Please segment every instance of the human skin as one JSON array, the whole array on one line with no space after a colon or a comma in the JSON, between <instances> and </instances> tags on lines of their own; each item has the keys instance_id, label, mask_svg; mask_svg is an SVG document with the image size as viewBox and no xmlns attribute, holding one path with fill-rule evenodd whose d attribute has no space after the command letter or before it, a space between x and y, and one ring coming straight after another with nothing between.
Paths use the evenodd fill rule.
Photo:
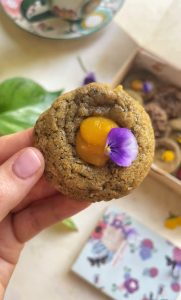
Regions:
<instances>
[{"instance_id":1,"label":"human skin","mask_svg":"<svg viewBox=\"0 0 181 300\"><path fill-rule=\"evenodd\" d=\"M29 129L22 132L6 136L0 137L0 300L2 300L10 278L18 261L21 252L25 243L45 228L78 212L87 207L89 203L74 200L65 196L60 193L45 180L43 176L44 168L44 160L40 151L33 147L33 129Z\"/></svg>"}]
</instances>

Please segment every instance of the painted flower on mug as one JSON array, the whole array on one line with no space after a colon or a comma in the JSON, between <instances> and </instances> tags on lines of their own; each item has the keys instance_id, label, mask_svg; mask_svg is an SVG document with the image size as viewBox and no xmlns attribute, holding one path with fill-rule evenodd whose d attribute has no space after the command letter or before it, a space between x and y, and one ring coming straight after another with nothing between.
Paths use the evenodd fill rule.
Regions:
<instances>
[{"instance_id":1,"label":"painted flower on mug","mask_svg":"<svg viewBox=\"0 0 181 300\"><path fill-rule=\"evenodd\" d=\"M62 9L55 5L54 7L53 5L53 10L56 15L64 19L71 20L76 20L77 18L77 14L74 10L70 9Z\"/></svg>"},{"instance_id":2,"label":"painted flower on mug","mask_svg":"<svg viewBox=\"0 0 181 300\"><path fill-rule=\"evenodd\" d=\"M20 16L20 8L22 1L23 0L1 0L1 3L7 13L9 13L11 16L18 17Z\"/></svg>"},{"instance_id":3,"label":"painted flower on mug","mask_svg":"<svg viewBox=\"0 0 181 300\"><path fill-rule=\"evenodd\" d=\"M83 13L86 14L90 14L96 7L97 6L98 6L101 1L99 0L93 0L91 1L90 1L83 6Z\"/></svg>"}]
</instances>

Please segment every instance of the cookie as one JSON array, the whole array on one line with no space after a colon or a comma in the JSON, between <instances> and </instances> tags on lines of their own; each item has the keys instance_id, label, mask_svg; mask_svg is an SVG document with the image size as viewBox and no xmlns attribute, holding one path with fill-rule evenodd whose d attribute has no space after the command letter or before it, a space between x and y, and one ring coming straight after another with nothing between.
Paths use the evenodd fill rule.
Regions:
<instances>
[{"instance_id":1,"label":"cookie","mask_svg":"<svg viewBox=\"0 0 181 300\"><path fill-rule=\"evenodd\" d=\"M151 103L149 103L145 105L145 109L149 115L151 119L153 128L154 128L155 137L158 138L164 137L164 136L168 135L169 131L169 127L167 121L168 121L167 116L167 114L158 104L150 102Z\"/></svg>"},{"instance_id":2,"label":"cookie","mask_svg":"<svg viewBox=\"0 0 181 300\"><path fill-rule=\"evenodd\" d=\"M159 86L156 93L151 94L148 100L153 103L153 102L159 104L159 105L162 109L166 111L168 118L168 119L179 118L181 115L181 89L180 89L177 87L170 85L171 86L167 85L163 84L164 85Z\"/></svg>"},{"instance_id":3,"label":"cookie","mask_svg":"<svg viewBox=\"0 0 181 300\"><path fill-rule=\"evenodd\" d=\"M170 120L169 123L170 126L173 131L181 131L181 117L179 118Z\"/></svg>"},{"instance_id":4,"label":"cookie","mask_svg":"<svg viewBox=\"0 0 181 300\"><path fill-rule=\"evenodd\" d=\"M181 118L177 118L179 119L172 119L169 121L169 125L171 129L171 133L169 137L175 141L176 142L177 142L180 147L181 150Z\"/></svg>"},{"instance_id":5,"label":"cookie","mask_svg":"<svg viewBox=\"0 0 181 300\"><path fill-rule=\"evenodd\" d=\"M143 101L144 102L142 97L140 93L135 91L131 89L126 89L125 91L134 99L140 103L142 105L143 105Z\"/></svg>"},{"instance_id":6,"label":"cookie","mask_svg":"<svg viewBox=\"0 0 181 300\"><path fill-rule=\"evenodd\" d=\"M45 177L50 182L62 193L78 200L90 201L92 202L104 200L110 200L114 198L119 198L129 193L139 185L147 174L150 168L154 154L154 134L150 119L144 108L119 87L113 90L109 85L97 83L92 83L62 95L53 103L51 107L40 116L34 128L34 145L43 153L45 160ZM97 166L86 161L80 157L80 153L77 153L77 143L82 139L85 143L84 136L88 133L89 137L94 144L91 146L88 144L86 149L91 150L90 155L94 156L94 150L97 144L101 143L101 136L96 138L96 132L93 127L88 127L90 122L95 119L87 120L94 117L103 119L104 126L103 131L109 127L118 127L109 132L115 131L124 130L134 137L138 147L136 156L129 166L125 167L119 165L110 159L106 159L103 166ZM109 143L106 148L108 152L111 146ZM132 151L131 147L128 142L126 146ZM79 132L83 134L83 138L79 136ZM124 154L129 156L129 152Z\"/></svg>"},{"instance_id":7,"label":"cookie","mask_svg":"<svg viewBox=\"0 0 181 300\"><path fill-rule=\"evenodd\" d=\"M181 153L179 147L176 142L169 138L162 138L156 140L156 145L154 161L156 164L158 166L164 170L169 173L171 173L175 172L181 163Z\"/></svg>"},{"instance_id":8,"label":"cookie","mask_svg":"<svg viewBox=\"0 0 181 300\"><path fill-rule=\"evenodd\" d=\"M125 89L130 89L135 91L141 94L145 102L147 99L147 97L149 97L154 93L156 92L158 83L158 79L150 72L146 70L142 69L132 69L127 75L123 82L123 85Z\"/></svg>"}]
</instances>

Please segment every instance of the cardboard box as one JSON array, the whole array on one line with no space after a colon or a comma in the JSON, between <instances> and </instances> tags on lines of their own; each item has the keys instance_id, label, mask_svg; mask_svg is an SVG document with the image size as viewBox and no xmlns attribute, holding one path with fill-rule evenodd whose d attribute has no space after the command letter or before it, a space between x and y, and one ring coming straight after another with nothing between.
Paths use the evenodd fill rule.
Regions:
<instances>
[{"instance_id":1,"label":"cardboard box","mask_svg":"<svg viewBox=\"0 0 181 300\"><path fill-rule=\"evenodd\" d=\"M130 68L139 66L140 67L150 71L158 77L167 81L181 88L181 71L178 69L170 65L165 61L158 57L144 50L140 50L136 53L133 53L122 66L118 72L113 80L112 84L113 88L120 84L126 75ZM178 193L181 194L181 181L172 175L161 169L157 165L153 163L151 167L150 175L159 180L171 188Z\"/></svg>"}]
</instances>

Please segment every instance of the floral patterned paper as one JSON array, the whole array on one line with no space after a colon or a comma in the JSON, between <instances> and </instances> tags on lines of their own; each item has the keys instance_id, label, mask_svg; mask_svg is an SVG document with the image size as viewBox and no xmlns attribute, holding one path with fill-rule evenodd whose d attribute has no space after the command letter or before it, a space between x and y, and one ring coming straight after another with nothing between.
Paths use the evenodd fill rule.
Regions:
<instances>
[{"instance_id":1,"label":"floral patterned paper","mask_svg":"<svg viewBox=\"0 0 181 300\"><path fill-rule=\"evenodd\" d=\"M177 300L181 290L181 249L175 246L141 224L124 212L120 212L118 208L114 207L110 207L103 216L92 233L88 241L73 266L73 271L112 298L112 299L121 300L127 299L132 300Z\"/></svg>"}]
</instances>

